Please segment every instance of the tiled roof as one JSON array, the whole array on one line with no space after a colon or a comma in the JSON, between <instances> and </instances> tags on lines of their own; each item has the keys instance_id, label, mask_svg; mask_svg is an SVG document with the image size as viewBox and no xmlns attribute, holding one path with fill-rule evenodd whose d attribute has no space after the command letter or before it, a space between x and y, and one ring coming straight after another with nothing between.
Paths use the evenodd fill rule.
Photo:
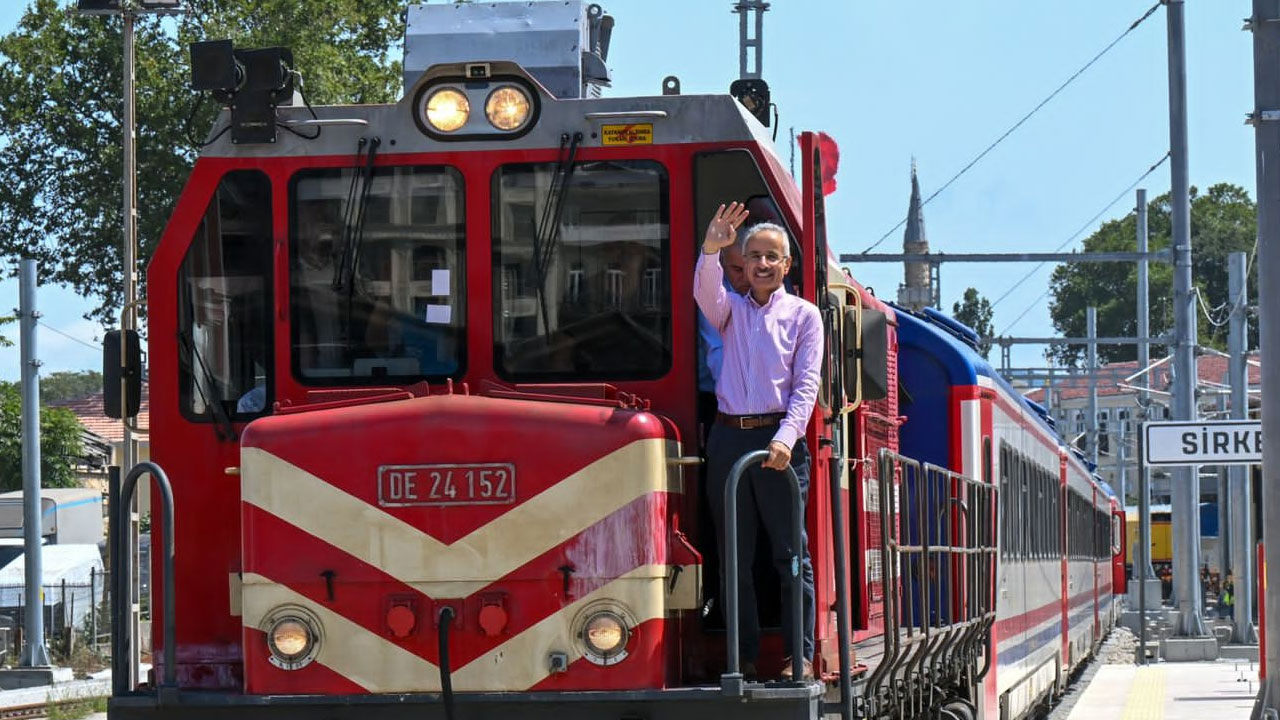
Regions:
<instances>
[{"instance_id":1,"label":"tiled roof","mask_svg":"<svg viewBox=\"0 0 1280 720\"><path fill-rule=\"evenodd\" d=\"M1138 372L1137 362L1122 362L1102 365L1098 369L1106 374L1098 379L1098 397L1134 393L1133 389L1118 386L1123 379ZM1066 376L1054 380L1053 385L1056 402L1087 397L1089 385L1088 375L1082 372L1078 375ZM1214 354L1206 354L1198 358L1198 374L1201 382L1222 384L1228 369L1228 358ZM1155 390L1167 391L1171 382L1171 361L1164 363L1150 372L1151 388ZM1261 381L1261 368L1251 363L1246 366L1250 385L1259 385ZM1039 402L1043 400L1043 386L1023 393L1027 398ZM1249 359L1255 362L1261 357L1254 353ZM1139 385L1142 378L1137 378L1129 384Z\"/></svg>"},{"instance_id":2,"label":"tiled roof","mask_svg":"<svg viewBox=\"0 0 1280 720\"><path fill-rule=\"evenodd\" d=\"M49 403L49 407L65 408L75 414L85 429L113 443L123 442L123 427L121 421L107 418L104 413L104 395L99 391L89 395L74 399ZM149 426L149 394L148 385L144 382L142 389L140 410L137 419L138 426L145 431Z\"/></svg>"}]
</instances>

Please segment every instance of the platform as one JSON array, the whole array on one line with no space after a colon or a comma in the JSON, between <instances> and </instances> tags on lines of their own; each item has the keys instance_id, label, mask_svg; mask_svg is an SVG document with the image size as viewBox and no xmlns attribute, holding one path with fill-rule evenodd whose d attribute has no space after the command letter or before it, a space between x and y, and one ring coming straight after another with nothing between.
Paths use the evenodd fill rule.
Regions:
<instances>
[{"instance_id":1,"label":"platform","mask_svg":"<svg viewBox=\"0 0 1280 720\"><path fill-rule=\"evenodd\" d=\"M1132 665L1102 665L1070 712L1067 720L1203 720L1207 718L1230 720L1249 718L1258 689L1257 666L1237 661L1158 663L1140 667Z\"/></svg>"}]
</instances>

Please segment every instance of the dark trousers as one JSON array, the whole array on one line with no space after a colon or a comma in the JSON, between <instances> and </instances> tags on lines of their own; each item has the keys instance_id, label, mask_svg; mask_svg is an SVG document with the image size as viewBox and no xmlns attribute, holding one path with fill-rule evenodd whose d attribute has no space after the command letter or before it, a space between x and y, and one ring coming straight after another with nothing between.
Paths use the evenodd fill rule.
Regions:
<instances>
[{"instance_id":1,"label":"dark trousers","mask_svg":"<svg viewBox=\"0 0 1280 720\"><path fill-rule=\"evenodd\" d=\"M738 487L738 585L740 625L740 660L754 663L759 652L760 632L752 570L759 529L763 527L769 541L774 566L785 583L792 577L791 560L795 554L791 546L791 499L786 474L754 464L744 472ZM726 557L724 532L725 516L724 493L730 471L735 462L748 452L765 449L776 431L776 426L744 430L716 424L712 427L707 448L707 489L722 565ZM814 652L814 626L815 620L814 583L807 538L802 525L803 545L800 552L803 595L803 655L811 660ZM792 451L791 466L800 482L802 504L807 501L810 472L810 458L804 439L799 439ZM789 587L782 587L782 630L787 652L794 655L791 598ZM727 597L726 575L722 566L721 577L722 597Z\"/></svg>"}]
</instances>

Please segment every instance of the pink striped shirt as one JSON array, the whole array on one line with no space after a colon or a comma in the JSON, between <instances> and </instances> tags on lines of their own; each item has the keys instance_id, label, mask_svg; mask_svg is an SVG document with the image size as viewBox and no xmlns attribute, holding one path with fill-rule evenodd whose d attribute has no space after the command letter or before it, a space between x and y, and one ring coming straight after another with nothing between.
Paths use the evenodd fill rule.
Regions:
<instances>
[{"instance_id":1,"label":"pink striped shirt","mask_svg":"<svg viewBox=\"0 0 1280 720\"><path fill-rule=\"evenodd\" d=\"M814 304L787 293L781 286L762 307L750 296L727 292L722 284L723 272L718 255L701 252L694 276L694 293L697 304L711 325L719 331L724 342L723 366L715 387L720 412L733 415L747 415L784 412L785 416L773 438L791 448L806 429L817 398L824 339L820 313Z\"/></svg>"}]
</instances>

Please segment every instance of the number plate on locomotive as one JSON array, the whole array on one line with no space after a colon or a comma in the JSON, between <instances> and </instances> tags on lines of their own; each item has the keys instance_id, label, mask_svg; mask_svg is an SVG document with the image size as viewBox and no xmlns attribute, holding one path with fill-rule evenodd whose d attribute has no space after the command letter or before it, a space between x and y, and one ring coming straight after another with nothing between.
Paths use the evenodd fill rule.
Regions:
<instances>
[{"instance_id":1,"label":"number plate on locomotive","mask_svg":"<svg viewBox=\"0 0 1280 720\"><path fill-rule=\"evenodd\" d=\"M515 472L513 464L483 463L477 464L392 465L378 467L378 503L384 507L510 504L515 501Z\"/></svg>"}]
</instances>

